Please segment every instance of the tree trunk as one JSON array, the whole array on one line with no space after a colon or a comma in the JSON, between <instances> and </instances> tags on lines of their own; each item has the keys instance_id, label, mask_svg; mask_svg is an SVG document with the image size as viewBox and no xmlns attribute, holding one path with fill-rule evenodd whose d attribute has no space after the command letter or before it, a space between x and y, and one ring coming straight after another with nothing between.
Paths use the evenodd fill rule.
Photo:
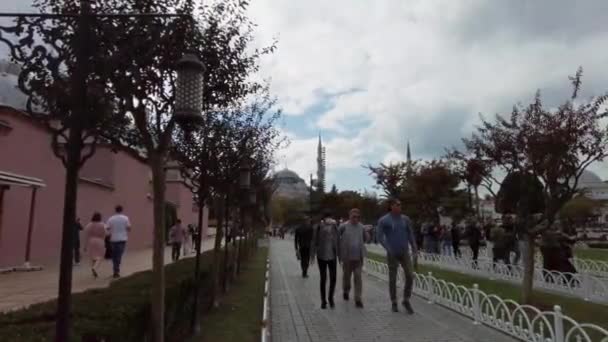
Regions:
<instances>
[{"instance_id":1,"label":"tree trunk","mask_svg":"<svg viewBox=\"0 0 608 342\"><path fill-rule=\"evenodd\" d=\"M526 242L524 251L522 251L523 255L524 276L523 278L521 298L522 304L531 304L532 296L535 267L534 268L535 259L534 261L535 251L534 237L530 233L525 235Z\"/></svg>"},{"instance_id":2,"label":"tree trunk","mask_svg":"<svg viewBox=\"0 0 608 342\"><path fill-rule=\"evenodd\" d=\"M474 188L475 198L476 210L476 214L478 218L481 218L480 203L478 188L480 187L476 186Z\"/></svg>"},{"instance_id":3,"label":"tree trunk","mask_svg":"<svg viewBox=\"0 0 608 342\"><path fill-rule=\"evenodd\" d=\"M69 141L67 145L67 156L64 199L61 252L60 263L59 286L56 316L56 327L55 342L69 341L70 314L71 302L72 278L73 262L74 229L76 213L78 180L79 168L82 147L81 134L81 130L75 129L70 132Z\"/></svg>"},{"instance_id":4,"label":"tree trunk","mask_svg":"<svg viewBox=\"0 0 608 342\"><path fill-rule=\"evenodd\" d=\"M222 287L223 293L228 293L229 281L228 282L229 275L228 269L229 259L229 249L228 230L230 221L230 217L229 194L226 194L224 198L224 204L223 206L224 210L223 214L224 232L224 256L222 260ZM232 235L232 231L229 233Z\"/></svg>"},{"instance_id":5,"label":"tree trunk","mask_svg":"<svg viewBox=\"0 0 608 342\"><path fill-rule=\"evenodd\" d=\"M163 156L149 151L149 164L152 171L153 195L154 234L153 237L153 257L151 302L152 336L154 342L164 342L165 306L165 272L164 263L165 241L165 177L164 160Z\"/></svg>"},{"instance_id":6,"label":"tree trunk","mask_svg":"<svg viewBox=\"0 0 608 342\"><path fill-rule=\"evenodd\" d=\"M221 247L223 236L223 206L220 200L218 198L216 208L217 223L213 257L212 278L213 281L212 286L212 294L211 292L213 306L218 308L219 304L219 292L221 287L220 280L220 262L222 258L221 252ZM227 249L227 246L223 247Z\"/></svg>"},{"instance_id":7,"label":"tree trunk","mask_svg":"<svg viewBox=\"0 0 608 342\"><path fill-rule=\"evenodd\" d=\"M203 197L203 190L199 190L198 199L198 212L197 235L196 241L194 241L196 253L195 260L195 269L194 274L195 278L194 285L194 296L191 323L191 327L193 335L196 336L200 333L200 324L198 316L200 292L200 269L201 249L202 237L203 215L205 199Z\"/></svg>"}]
</instances>

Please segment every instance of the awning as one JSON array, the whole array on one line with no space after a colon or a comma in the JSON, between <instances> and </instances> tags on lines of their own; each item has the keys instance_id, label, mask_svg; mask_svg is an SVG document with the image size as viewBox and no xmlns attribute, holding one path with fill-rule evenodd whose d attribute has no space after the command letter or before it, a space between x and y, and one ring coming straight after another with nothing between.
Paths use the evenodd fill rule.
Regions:
<instances>
[{"instance_id":1,"label":"awning","mask_svg":"<svg viewBox=\"0 0 608 342\"><path fill-rule=\"evenodd\" d=\"M42 187L47 187L43 180L37 178L29 177L17 174L7 172L3 171L0 171L0 185L18 186L25 187L35 187L37 188Z\"/></svg>"}]
</instances>

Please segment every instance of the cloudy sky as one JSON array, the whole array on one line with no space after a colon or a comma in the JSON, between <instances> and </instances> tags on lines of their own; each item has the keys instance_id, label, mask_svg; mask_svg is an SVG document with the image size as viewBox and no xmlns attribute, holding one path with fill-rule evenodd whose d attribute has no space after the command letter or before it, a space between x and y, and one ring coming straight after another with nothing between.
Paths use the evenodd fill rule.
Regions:
<instances>
[{"instance_id":1,"label":"cloudy sky","mask_svg":"<svg viewBox=\"0 0 608 342\"><path fill-rule=\"evenodd\" d=\"M279 154L279 164L294 170L306 179L315 169L317 135L321 132L327 148L328 183L343 189L371 188L374 184L362 164L404 159L406 140L410 140L414 159L440 156L446 146L458 144L461 137L468 135L476 123L480 112L489 115L510 110L515 103L529 101L537 89L541 89L548 104L561 103L569 91L568 75L573 75L579 65L584 67L584 96L590 96L608 91L608 28L605 23L608 1L526 0L501 1L481 0L331 0L252 0L251 15L258 24L259 42L270 42L274 36L279 39L278 52L264 60L262 72L272 79L273 90L285 112L281 127L291 139L291 145ZM601 176L608 177L608 172L601 172Z\"/></svg>"},{"instance_id":2,"label":"cloudy sky","mask_svg":"<svg viewBox=\"0 0 608 342\"><path fill-rule=\"evenodd\" d=\"M562 102L569 90L567 76L573 74L580 64L585 68L584 96L596 95L608 91L608 28L605 22L608 5L607 0L517 0L505 1L483 0L251 0L250 14L257 25L257 44L264 45L276 37L279 41L277 53L263 60L262 75L272 79L272 88L285 112L280 126L292 143L277 155L279 168L287 166L305 178L316 169L316 144L320 132L327 148L328 183L337 185L341 189L371 189L374 184L362 164L403 160L406 142L410 141L414 159L441 156L445 147L459 144L460 138L469 134L477 121L479 112L489 115L509 111L514 103L530 101L536 89L541 89L548 105ZM1 0L1 11L27 10L32 0ZM608 178L608 166L593 165L603 178Z\"/></svg>"}]
</instances>

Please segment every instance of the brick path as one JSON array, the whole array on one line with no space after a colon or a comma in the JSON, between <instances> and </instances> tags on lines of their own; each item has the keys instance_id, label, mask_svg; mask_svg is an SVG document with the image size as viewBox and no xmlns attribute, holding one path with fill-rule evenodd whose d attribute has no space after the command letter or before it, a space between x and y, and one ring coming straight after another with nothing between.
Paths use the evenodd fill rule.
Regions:
<instances>
[{"instance_id":1,"label":"brick path","mask_svg":"<svg viewBox=\"0 0 608 342\"><path fill-rule=\"evenodd\" d=\"M343 341L355 342L372 341L443 342L511 342L515 340L487 327L473 325L471 320L441 307L430 305L415 296L411 301L417 313L411 316L404 314L402 307L400 313L391 313L387 283L369 276L363 276L363 299L365 308L361 310L354 307L354 301L344 302L341 296L341 269L338 270L338 281L336 289L336 309L320 310L319 275L317 266L310 267L308 280L301 278L300 267L296 259L292 240L280 240L272 239L271 247L271 342L298 341L324 342Z\"/></svg>"},{"instance_id":2,"label":"brick path","mask_svg":"<svg viewBox=\"0 0 608 342\"><path fill-rule=\"evenodd\" d=\"M56 298L58 290L59 266L55 265L47 266L43 271L23 272L17 272L6 274L0 274L0 312L15 310L36 303ZM84 254L82 262L79 266L74 266L72 292L77 293L93 288L107 287L112 279L112 264L110 260L104 260L99 269L100 276L97 280L92 277L89 262ZM152 249L130 251L127 246L121 267L121 276L126 276L152 268ZM203 251L212 249L214 237L203 241L202 247ZM171 263L170 247L165 249L165 263ZM195 256L191 253L190 257Z\"/></svg>"}]
</instances>

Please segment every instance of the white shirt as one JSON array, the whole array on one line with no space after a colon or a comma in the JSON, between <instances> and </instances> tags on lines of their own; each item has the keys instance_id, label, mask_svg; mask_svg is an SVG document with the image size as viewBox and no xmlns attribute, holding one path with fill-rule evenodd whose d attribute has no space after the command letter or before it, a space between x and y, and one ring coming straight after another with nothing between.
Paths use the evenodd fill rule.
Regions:
<instances>
[{"instance_id":1,"label":"white shirt","mask_svg":"<svg viewBox=\"0 0 608 342\"><path fill-rule=\"evenodd\" d=\"M128 229L131 225L129 219L126 215L122 214L115 214L108 219L107 224L110 234L110 242L122 242L128 240Z\"/></svg>"}]
</instances>

